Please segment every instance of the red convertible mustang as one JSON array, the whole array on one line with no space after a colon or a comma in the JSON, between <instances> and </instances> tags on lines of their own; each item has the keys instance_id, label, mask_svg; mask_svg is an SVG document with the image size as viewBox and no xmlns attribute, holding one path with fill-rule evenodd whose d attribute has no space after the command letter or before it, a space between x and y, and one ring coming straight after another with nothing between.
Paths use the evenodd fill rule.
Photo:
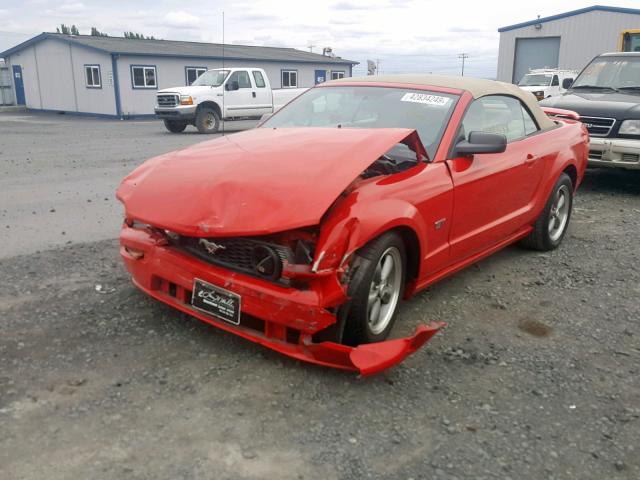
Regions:
<instances>
[{"instance_id":1,"label":"red convertible mustang","mask_svg":"<svg viewBox=\"0 0 640 480\"><path fill-rule=\"evenodd\" d=\"M124 179L116 194L127 210L121 233L121 255L136 285L149 295L199 319L300 360L371 374L397 363L428 341L444 324L421 325L411 337L388 340L401 301L450 274L516 241L538 250L552 250L561 243L570 219L573 195L582 179L588 154L588 133L574 112L540 109L534 97L515 86L491 81L453 77L399 75L343 79L314 87L252 130L212 140L149 160Z\"/></svg>"}]
</instances>

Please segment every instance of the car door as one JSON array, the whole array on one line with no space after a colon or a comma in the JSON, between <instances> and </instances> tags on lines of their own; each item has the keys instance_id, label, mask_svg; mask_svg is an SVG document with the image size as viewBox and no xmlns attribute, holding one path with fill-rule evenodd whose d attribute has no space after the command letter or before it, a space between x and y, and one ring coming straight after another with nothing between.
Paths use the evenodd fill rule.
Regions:
<instances>
[{"instance_id":1,"label":"car door","mask_svg":"<svg viewBox=\"0 0 640 480\"><path fill-rule=\"evenodd\" d=\"M231 117L244 117L261 115L257 111L256 107L257 103L252 82L248 71L244 70L239 70L232 73L228 78L225 84L224 99L224 105L226 112L226 116ZM233 88L237 85L237 89Z\"/></svg>"},{"instance_id":2,"label":"car door","mask_svg":"<svg viewBox=\"0 0 640 480\"><path fill-rule=\"evenodd\" d=\"M536 145L540 138L535 139L538 128L529 112L517 98L499 95L491 95L475 100L465 114L458 135L458 141L467 140L470 132L475 131L502 134L507 138L506 152L495 154L478 154L468 157L450 158L447 162L451 172L454 188L454 209L450 234L451 258L453 263L483 251L507 239L525 226L529 213L533 207L533 198L542 178L542 166Z\"/></svg>"}]
</instances>

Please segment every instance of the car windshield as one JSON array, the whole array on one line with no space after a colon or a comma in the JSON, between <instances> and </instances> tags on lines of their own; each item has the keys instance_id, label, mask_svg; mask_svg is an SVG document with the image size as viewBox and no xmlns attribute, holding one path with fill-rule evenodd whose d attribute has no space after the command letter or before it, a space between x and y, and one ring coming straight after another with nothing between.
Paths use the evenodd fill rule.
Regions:
<instances>
[{"instance_id":1,"label":"car windshield","mask_svg":"<svg viewBox=\"0 0 640 480\"><path fill-rule=\"evenodd\" d=\"M191 85L198 86L211 86L216 87L221 85L224 81L229 73L229 70L209 70L197 78Z\"/></svg>"},{"instance_id":2,"label":"car windshield","mask_svg":"<svg viewBox=\"0 0 640 480\"><path fill-rule=\"evenodd\" d=\"M355 86L321 87L311 89L294 100L265 122L262 126L271 128L304 127L374 128L408 128L416 130L430 158L433 158L457 100L458 96L444 93L421 90L381 87Z\"/></svg>"},{"instance_id":3,"label":"car windshield","mask_svg":"<svg viewBox=\"0 0 640 480\"><path fill-rule=\"evenodd\" d=\"M521 86L549 86L551 83L552 75L540 74L526 74L520 81L518 85Z\"/></svg>"},{"instance_id":4,"label":"car windshield","mask_svg":"<svg viewBox=\"0 0 640 480\"><path fill-rule=\"evenodd\" d=\"M640 86L640 56L635 57L627 56L614 56L610 57L600 57L591 62L581 73L572 85L572 88L609 88L614 89Z\"/></svg>"}]
</instances>

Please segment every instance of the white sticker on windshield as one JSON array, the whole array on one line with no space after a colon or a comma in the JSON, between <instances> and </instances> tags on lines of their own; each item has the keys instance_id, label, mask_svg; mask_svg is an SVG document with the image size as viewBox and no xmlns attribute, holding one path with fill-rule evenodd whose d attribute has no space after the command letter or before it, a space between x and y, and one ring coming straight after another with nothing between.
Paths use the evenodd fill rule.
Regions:
<instances>
[{"instance_id":1,"label":"white sticker on windshield","mask_svg":"<svg viewBox=\"0 0 640 480\"><path fill-rule=\"evenodd\" d=\"M429 94L413 93L406 93L400 100L404 102L409 102L441 106L447 105L450 99L446 97L433 95Z\"/></svg>"}]
</instances>

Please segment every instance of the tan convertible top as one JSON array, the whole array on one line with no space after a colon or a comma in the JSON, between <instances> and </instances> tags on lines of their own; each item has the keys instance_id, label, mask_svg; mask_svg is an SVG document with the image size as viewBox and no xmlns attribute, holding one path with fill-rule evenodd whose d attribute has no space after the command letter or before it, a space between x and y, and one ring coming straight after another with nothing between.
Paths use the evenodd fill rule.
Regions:
<instances>
[{"instance_id":1,"label":"tan convertible top","mask_svg":"<svg viewBox=\"0 0 640 480\"><path fill-rule=\"evenodd\" d=\"M400 74L396 75L367 76L363 77L349 77L328 82L327 84L354 82L363 83L367 82L378 83L398 83L414 85L445 87L467 91L476 99L487 95L508 95L516 97L523 101L536 120L541 129L552 128L555 124L540 108L535 97L531 92L527 92L512 84L489 80L467 77L418 74Z\"/></svg>"}]
</instances>

